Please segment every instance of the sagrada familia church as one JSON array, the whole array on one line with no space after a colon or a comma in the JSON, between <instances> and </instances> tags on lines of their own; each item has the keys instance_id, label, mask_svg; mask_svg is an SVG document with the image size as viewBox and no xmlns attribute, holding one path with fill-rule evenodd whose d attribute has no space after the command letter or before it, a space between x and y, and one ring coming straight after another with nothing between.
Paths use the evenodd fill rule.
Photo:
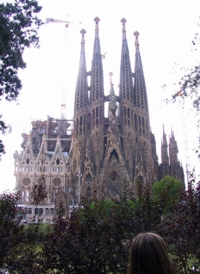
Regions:
<instances>
[{"instance_id":1,"label":"sagrada familia church","mask_svg":"<svg viewBox=\"0 0 200 274\"><path fill-rule=\"evenodd\" d=\"M134 31L135 41L135 58L134 71L132 71L126 34L126 20L122 18L122 40L119 91L116 95L112 79L112 73L110 73L110 88L109 95L104 94L104 80L99 31L99 18L95 17L95 34L91 69L87 71L85 49L85 30L81 30L81 44L79 68L75 92L73 121L48 117L46 121L33 121L30 135L23 134L22 153L14 152L15 166L16 188L20 191L21 203L27 206L27 217L39 213L45 218L52 218L55 214L59 201L63 202L67 217L71 207L81 203L81 196L86 195L90 197L94 189L98 192L102 185L105 197L109 198L122 188L123 184L128 184L130 188L134 190L137 182L144 185L148 182L153 183L169 175L181 180L184 187L184 174L183 169L177 157L178 151L176 140L173 131L169 139L169 146L163 126L163 137L161 147L161 161L159 165L156 150L156 144L154 135L151 131L147 94L139 44L139 33ZM46 185L47 197L36 207L31 195L33 185L41 182ZM109 117L104 117L107 112ZM90 86L88 80L90 76ZM73 130L70 129L73 124Z\"/></svg>"}]
</instances>

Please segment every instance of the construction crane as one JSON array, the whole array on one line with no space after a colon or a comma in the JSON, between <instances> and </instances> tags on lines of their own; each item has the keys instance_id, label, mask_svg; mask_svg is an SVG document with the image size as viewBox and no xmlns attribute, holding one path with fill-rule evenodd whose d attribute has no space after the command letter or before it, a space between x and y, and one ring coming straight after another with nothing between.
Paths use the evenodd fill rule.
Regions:
<instances>
[{"instance_id":1,"label":"construction crane","mask_svg":"<svg viewBox=\"0 0 200 274\"><path fill-rule=\"evenodd\" d=\"M186 119L186 115L184 107L182 107L182 129L183 133L184 149L185 154L186 168L187 183L188 185L189 179L190 163L190 157L189 146L187 130Z\"/></svg>"},{"instance_id":2,"label":"construction crane","mask_svg":"<svg viewBox=\"0 0 200 274\"><path fill-rule=\"evenodd\" d=\"M182 130L183 141L185 157L186 173L187 187L188 185L189 179L190 165L190 153L188 137L187 128L187 120L186 107L185 102L181 100L180 102L179 100L179 106L181 110L181 114ZM183 92L182 90L177 93L177 96L181 96L182 97L185 92L185 91Z\"/></svg>"},{"instance_id":3,"label":"construction crane","mask_svg":"<svg viewBox=\"0 0 200 274\"><path fill-rule=\"evenodd\" d=\"M61 20L52 18L46 18L46 24L51 22L56 23L65 23L66 24L65 27L68 27L69 22L65 20Z\"/></svg>"},{"instance_id":4,"label":"construction crane","mask_svg":"<svg viewBox=\"0 0 200 274\"><path fill-rule=\"evenodd\" d=\"M51 23L59 23L64 24L64 40L63 51L64 59L63 57L64 66L69 62L65 62L66 58L67 58L68 48L68 34L69 36L68 30L71 23L72 25L72 22L70 22L67 20L63 20L51 18L46 18L46 24ZM66 119L66 97L67 85L66 80L65 69L61 71L63 72L62 79L62 84L61 101L61 119Z\"/></svg>"}]
</instances>

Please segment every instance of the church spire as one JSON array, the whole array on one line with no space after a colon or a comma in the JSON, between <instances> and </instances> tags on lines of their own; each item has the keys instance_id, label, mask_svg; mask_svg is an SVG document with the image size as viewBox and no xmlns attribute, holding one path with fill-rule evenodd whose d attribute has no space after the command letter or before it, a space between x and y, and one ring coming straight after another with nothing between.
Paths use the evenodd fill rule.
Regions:
<instances>
[{"instance_id":1,"label":"church spire","mask_svg":"<svg viewBox=\"0 0 200 274\"><path fill-rule=\"evenodd\" d=\"M147 99L146 86L144 76L143 69L140 52L139 45L139 39L138 41L139 32L137 31L135 31L133 35L135 36L135 45L136 49L135 58L135 76L134 87L135 95L134 102L136 106L140 107L145 110L148 111L148 103Z\"/></svg>"},{"instance_id":2,"label":"church spire","mask_svg":"<svg viewBox=\"0 0 200 274\"><path fill-rule=\"evenodd\" d=\"M97 16L94 20L95 22L95 36L93 54L92 64L91 75L91 89L90 87L91 93L90 91L91 105L92 103L93 102L98 102L102 100L103 100L104 94L103 74L102 60L100 44L99 35L99 26L98 24L100 20Z\"/></svg>"},{"instance_id":3,"label":"church spire","mask_svg":"<svg viewBox=\"0 0 200 274\"><path fill-rule=\"evenodd\" d=\"M167 164L169 165L168 149L168 147L166 135L164 129L164 124L163 126L163 135L161 147L161 160L163 164Z\"/></svg>"},{"instance_id":4,"label":"church spire","mask_svg":"<svg viewBox=\"0 0 200 274\"><path fill-rule=\"evenodd\" d=\"M84 108L88 105L88 92L87 73L86 67L85 48L85 38L84 36L86 32L83 28L80 32L82 34L81 43L81 50L80 55L79 68L77 80L75 98L75 106L74 111L76 116L76 113L79 109Z\"/></svg>"},{"instance_id":5,"label":"church spire","mask_svg":"<svg viewBox=\"0 0 200 274\"><path fill-rule=\"evenodd\" d=\"M171 166L173 164L177 164L178 160L177 156L178 152L178 148L177 143L174 136L174 132L172 131L171 130L171 135L169 143L169 150L170 162Z\"/></svg>"},{"instance_id":6,"label":"church spire","mask_svg":"<svg viewBox=\"0 0 200 274\"><path fill-rule=\"evenodd\" d=\"M121 21L122 25L122 46L121 57L120 76L120 96L122 100L126 99L131 101L132 103L133 101L133 83L131 66L127 41L126 34L126 29L125 27L126 19L123 18Z\"/></svg>"},{"instance_id":7,"label":"church spire","mask_svg":"<svg viewBox=\"0 0 200 274\"><path fill-rule=\"evenodd\" d=\"M98 22L101 20L97 17L95 17L94 20L96 24L95 27L95 39L99 39L99 29Z\"/></svg>"},{"instance_id":8,"label":"church spire","mask_svg":"<svg viewBox=\"0 0 200 274\"><path fill-rule=\"evenodd\" d=\"M113 85L114 86L112 79L113 73L111 72L109 73L110 79L110 88L109 103L108 107L109 111L109 120L113 123L115 123L116 117L117 103L114 89Z\"/></svg>"}]
</instances>

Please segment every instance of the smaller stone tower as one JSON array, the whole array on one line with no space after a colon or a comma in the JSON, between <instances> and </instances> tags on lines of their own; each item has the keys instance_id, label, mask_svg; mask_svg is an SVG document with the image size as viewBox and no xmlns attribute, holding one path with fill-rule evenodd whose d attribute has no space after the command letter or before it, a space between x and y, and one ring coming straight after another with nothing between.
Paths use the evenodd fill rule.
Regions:
<instances>
[{"instance_id":1,"label":"smaller stone tower","mask_svg":"<svg viewBox=\"0 0 200 274\"><path fill-rule=\"evenodd\" d=\"M179 161L178 160L178 147L175 138L173 130L169 139L169 145L168 147L166 135L164 129L164 125L163 128L163 137L161 145L161 163L159 166L159 180L160 180L167 175L169 175L173 177L182 181L183 185L183 187L185 187L184 180L184 172L182 167Z\"/></svg>"}]
</instances>

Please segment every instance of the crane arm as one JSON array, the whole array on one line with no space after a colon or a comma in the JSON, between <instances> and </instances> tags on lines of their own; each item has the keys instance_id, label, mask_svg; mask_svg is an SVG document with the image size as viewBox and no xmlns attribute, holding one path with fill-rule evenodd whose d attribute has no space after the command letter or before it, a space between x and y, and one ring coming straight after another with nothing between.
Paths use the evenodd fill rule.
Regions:
<instances>
[{"instance_id":1,"label":"crane arm","mask_svg":"<svg viewBox=\"0 0 200 274\"><path fill-rule=\"evenodd\" d=\"M68 21L62 20L51 18L46 18L46 24L51 22L58 23L70 23Z\"/></svg>"}]
</instances>

